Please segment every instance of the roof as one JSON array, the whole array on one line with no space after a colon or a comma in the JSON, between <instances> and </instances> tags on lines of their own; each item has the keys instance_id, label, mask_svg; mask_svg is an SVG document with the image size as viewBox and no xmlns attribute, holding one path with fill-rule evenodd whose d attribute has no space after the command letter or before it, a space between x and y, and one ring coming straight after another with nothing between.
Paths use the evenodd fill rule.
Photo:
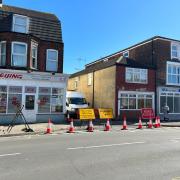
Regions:
<instances>
[{"instance_id":1,"label":"roof","mask_svg":"<svg viewBox=\"0 0 180 180\"><path fill-rule=\"evenodd\" d=\"M62 35L61 28L61 24L58 18L54 14L36 11L22 8L12 6L2 5L4 6L0 7L0 32L7 32L11 31L12 21L12 16L13 14L17 14L26 16L30 18L29 30L29 34L31 34L41 39L42 40L60 42L62 42ZM3 26L1 25L2 23L3 25Z\"/></svg>"},{"instance_id":2,"label":"roof","mask_svg":"<svg viewBox=\"0 0 180 180\"><path fill-rule=\"evenodd\" d=\"M124 66L140 68L148 69L149 68L154 68L152 67L148 67L145 65L141 64L138 62L132 59L121 56L120 57L116 57L112 59L101 61L98 62L92 65L87 67L83 70L75 73L70 76L70 78L76 77L84 74L90 73L95 71L100 70L113 66Z\"/></svg>"},{"instance_id":3,"label":"roof","mask_svg":"<svg viewBox=\"0 0 180 180\"><path fill-rule=\"evenodd\" d=\"M105 59L110 58L124 52L129 50L130 49L135 48L133 47L139 46L150 41L156 40L157 39L161 39L169 41L173 41L180 42L180 40L173 39L165 37L159 36L155 36L153 37L152 37L136 44L124 49L118 51L114 53L107 56L103 57L88 64L85 65L88 66L89 66L100 61L103 61Z\"/></svg>"}]
</instances>

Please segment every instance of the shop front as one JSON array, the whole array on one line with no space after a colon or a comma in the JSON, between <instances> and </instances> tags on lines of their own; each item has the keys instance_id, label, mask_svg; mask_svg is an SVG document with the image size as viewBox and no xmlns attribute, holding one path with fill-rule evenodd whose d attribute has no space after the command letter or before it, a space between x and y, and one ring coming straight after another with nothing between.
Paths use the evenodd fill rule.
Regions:
<instances>
[{"instance_id":1,"label":"shop front","mask_svg":"<svg viewBox=\"0 0 180 180\"><path fill-rule=\"evenodd\" d=\"M157 100L158 114L160 115L161 119L164 119L164 107L167 105L169 107L169 111L167 117L170 120L180 120L180 88L170 87L158 87L157 90Z\"/></svg>"},{"instance_id":2,"label":"shop front","mask_svg":"<svg viewBox=\"0 0 180 180\"><path fill-rule=\"evenodd\" d=\"M66 88L68 76L63 74L56 74L54 75L50 73L38 72L31 72L29 73L24 71L2 70L0 72L0 124L9 124L12 120L14 116L17 111L18 107L23 107L22 111L27 121L30 123L47 122L48 119L51 118L53 122L60 122L64 121L66 94ZM22 119L20 117L15 123L22 123Z\"/></svg>"}]
</instances>

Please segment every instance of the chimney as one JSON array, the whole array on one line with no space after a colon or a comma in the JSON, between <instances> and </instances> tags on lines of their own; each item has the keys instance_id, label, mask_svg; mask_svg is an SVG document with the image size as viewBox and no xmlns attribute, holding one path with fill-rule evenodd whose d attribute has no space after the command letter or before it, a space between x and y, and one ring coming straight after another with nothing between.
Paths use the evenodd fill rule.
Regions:
<instances>
[{"instance_id":1,"label":"chimney","mask_svg":"<svg viewBox=\"0 0 180 180\"><path fill-rule=\"evenodd\" d=\"M0 8L2 8L3 2L2 1L4 0L0 0Z\"/></svg>"}]
</instances>

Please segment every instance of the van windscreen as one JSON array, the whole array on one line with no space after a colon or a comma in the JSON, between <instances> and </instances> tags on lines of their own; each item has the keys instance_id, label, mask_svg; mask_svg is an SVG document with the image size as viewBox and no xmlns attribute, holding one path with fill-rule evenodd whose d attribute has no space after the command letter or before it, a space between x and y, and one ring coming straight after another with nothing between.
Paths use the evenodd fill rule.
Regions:
<instances>
[{"instance_id":1,"label":"van windscreen","mask_svg":"<svg viewBox=\"0 0 180 180\"><path fill-rule=\"evenodd\" d=\"M69 104L77 104L78 105L87 104L86 99L84 98L72 97L74 98L70 97L72 98L68 98L69 102Z\"/></svg>"}]
</instances>

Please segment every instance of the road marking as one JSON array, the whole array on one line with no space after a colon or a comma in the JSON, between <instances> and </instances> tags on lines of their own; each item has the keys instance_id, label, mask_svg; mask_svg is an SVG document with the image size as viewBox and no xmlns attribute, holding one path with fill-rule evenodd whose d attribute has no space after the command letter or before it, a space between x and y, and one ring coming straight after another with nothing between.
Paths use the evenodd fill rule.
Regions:
<instances>
[{"instance_id":1,"label":"road marking","mask_svg":"<svg viewBox=\"0 0 180 180\"><path fill-rule=\"evenodd\" d=\"M100 148L105 147L120 146L128 145L139 144L143 144L146 142L134 142L128 143L129 142L125 143L117 144L101 145L93 146L88 146L84 147L86 146L82 147L72 147L66 149L71 150L85 149Z\"/></svg>"},{"instance_id":2,"label":"road marking","mask_svg":"<svg viewBox=\"0 0 180 180\"><path fill-rule=\"evenodd\" d=\"M22 154L20 153L13 153L11 154L1 154L0 157L10 156L14 156Z\"/></svg>"}]
</instances>

